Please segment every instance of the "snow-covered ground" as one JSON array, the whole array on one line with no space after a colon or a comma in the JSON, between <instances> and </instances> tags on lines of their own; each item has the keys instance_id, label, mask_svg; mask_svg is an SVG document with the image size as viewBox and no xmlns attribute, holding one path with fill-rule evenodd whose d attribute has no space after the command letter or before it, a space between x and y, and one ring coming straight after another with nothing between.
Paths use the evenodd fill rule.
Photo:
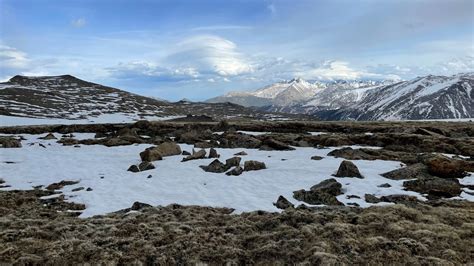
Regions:
<instances>
[{"instance_id":1,"label":"snow-covered ground","mask_svg":"<svg viewBox=\"0 0 474 266\"><path fill-rule=\"evenodd\" d=\"M138 115L131 114L119 113L115 113L113 114L102 114L96 117L90 117L87 119L63 119L53 118L53 119L25 117L9 116L0 115L0 126L12 126L35 125L49 125L64 124L68 125L73 124L89 124L112 123L128 123L135 122L141 119ZM151 121L156 121L165 120L183 117L183 116L148 116L141 118Z\"/></svg>"},{"instance_id":2,"label":"snow-covered ground","mask_svg":"<svg viewBox=\"0 0 474 266\"><path fill-rule=\"evenodd\" d=\"M23 135L27 140L22 142L23 148L0 149L0 175L10 187L3 189L30 189L34 186L46 185L63 180L72 180L79 181L77 185L66 186L61 190L69 201L86 204L86 208L81 217L107 213L130 207L136 201L157 205L180 204L228 207L235 208L237 213L256 210L279 211L273 204L280 194L295 204L302 204L291 196L295 190L306 189L328 178L337 170L342 159L325 155L334 149L297 148L293 151L261 151L253 149L217 149L221 156L221 161L230 158L237 152L245 151L249 154L242 157L242 162L246 160L257 160L265 162L268 169L256 171L246 172L239 176L228 176L221 174L203 172L199 165L208 165L213 159L194 160L181 163L182 156L165 157L163 161L154 161L156 169L137 173L126 171L130 165L139 163L139 153L149 146L144 144L114 147L107 147L100 145L83 145L79 148L59 145L55 140L41 140L37 138L44 135ZM374 161L354 160L365 178L335 178L343 185L344 195L337 196L339 200L346 204L352 202L357 203L363 207L373 205L364 202L364 194L369 193L378 196L396 194L415 195L421 199L425 198L416 192L404 191L402 186L403 180L397 181L384 178L379 174L401 167L400 162L378 160ZM74 133L77 139L90 138L91 134ZM83 190L75 192L71 190L79 187L92 188L92 191ZM324 156L322 160L318 161L309 159L313 155ZM190 151L193 146L182 144L181 149ZM464 193L460 196L474 201L474 197ZM358 195L360 199L347 199L346 195ZM388 183L393 187L387 188L377 187L384 183ZM39 146L41 142L46 148Z\"/></svg>"}]
</instances>

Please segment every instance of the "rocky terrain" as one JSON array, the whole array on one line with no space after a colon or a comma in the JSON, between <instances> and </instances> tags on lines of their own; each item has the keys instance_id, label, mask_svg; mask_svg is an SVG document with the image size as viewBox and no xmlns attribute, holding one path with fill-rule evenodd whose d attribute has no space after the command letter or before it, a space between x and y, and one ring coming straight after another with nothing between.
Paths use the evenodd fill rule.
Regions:
<instances>
[{"instance_id":1,"label":"rocky terrain","mask_svg":"<svg viewBox=\"0 0 474 266\"><path fill-rule=\"evenodd\" d=\"M318 264L351 263L464 264L472 262L474 179L474 128L470 122L331 122L306 121L262 122L244 121L196 122L190 117L184 120L151 122L141 121L130 124L49 125L0 128L0 172L0 232L0 263L73 263L224 264L280 264L295 263Z\"/></svg>"}]
</instances>

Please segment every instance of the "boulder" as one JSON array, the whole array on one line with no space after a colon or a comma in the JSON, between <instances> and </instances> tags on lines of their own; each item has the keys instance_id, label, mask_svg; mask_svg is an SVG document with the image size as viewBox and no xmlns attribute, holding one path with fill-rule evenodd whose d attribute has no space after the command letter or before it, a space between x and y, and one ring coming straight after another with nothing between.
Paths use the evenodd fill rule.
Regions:
<instances>
[{"instance_id":1,"label":"boulder","mask_svg":"<svg viewBox=\"0 0 474 266\"><path fill-rule=\"evenodd\" d=\"M284 197L280 195L275 203L273 203L274 206L280 209L294 208L294 205L290 202Z\"/></svg>"},{"instance_id":2,"label":"boulder","mask_svg":"<svg viewBox=\"0 0 474 266\"><path fill-rule=\"evenodd\" d=\"M141 160L151 162L151 161L162 160L162 155L159 150L155 147L145 149L143 152L140 153Z\"/></svg>"},{"instance_id":3,"label":"boulder","mask_svg":"<svg viewBox=\"0 0 474 266\"><path fill-rule=\"evenodd\" d=\"M182 152L180 146L174 142L164 142L157 146L156 148L160 153L163 157L176 155L180 155Z\"/></svg>"},{"instance_id":4,"label":"boulder","mask_svg":"<svg viewBox=\"0 0 474 266\"><path fill-rule=\"evenodd\" d=\"M0 137L0 148L20 148L22 147L21 142L20 140L12 137Z\"/></svg>"},{"instance_id":5,"label":"boulder","mask_svg":"<svg viewBox=\"0 0 474 266\"><path fill-rule=\"evenodd\" d=\"M264 140L260 148L260 150L294 150L294 148L280 141L275 140L271 138L268 138Z\"/></svg>"},{"instance_id":6,"label":"boulder","mask_svg":"<svg viewBox=\"0 0 474 266\"><path fill-rule=\"evenodd\" d=\"M233 157L226 160L226 166L231 167L235 166L239 166L241 161L241 158L239 157Z\"/></svg>"},{"instance_id":7,"label":"boulder","mask_svg":"<svg viewBox=\"0 0 474 266\"><path fill-rule=\"evenodd\" d=\"M427 177L431 176L427 173L427 168L424 164L420 163L416 164L415 164L402 168L398 169L385 173L381 174L383 177L394 180L412 179L422 177Z\"/></svg>"},{"instance_id":8,"label":"boulder","mask_svg":"<svg viewBox=\"0 0 474 266\"><path fill-rule=\"evenodd\" d=\"M245 161L244 166L244 171L252 171L257 170L266 169L266 167L265 163L257 161L251 160L249 161Z\"/></svg>"},{"instance_id":9,"label":"boulder","mask_svg":"<svg viewBox=\"0 0 474 266\"><path fill-rule=\"evenodd\" d=\"M315 185L310 188L311 191L325 193L335 196L342 194L342 185L333 178L331 178L323 181Z\"/></svg>"},{"instance_id":10,"label":"boulder","mask_svg":"<svg viewBox=\"0 0 474 266\"><path fill-rule=\"evenodd\" d=\"M115 138L109 138L104 140L103 144L108 147L118 146L129 145L132 143L124 139L120 138L116 138L114 137Z\"/></svg>"},{"instance_id":11,"label":"boulder","mask_svg":"<svg viewBox=\"0 0 474 266\"><path fill-rule=\"evenodd\" d=\"M428 172L433 175L443 178L461 178L465 177L467 173L465 172L464 167L464 162L460 160L448 158L447 156L437 155L427 160L425 163L428 168Z\"/></svg>"},{"instance_id":12,"label":"boulder","mask_svg":"<svg viewBox=\"0 0 474 266\"><path fill-rule=\"evenodd\" d=\"M181 162L185 162L190 160L203 159L206 157L206 151L203 149L199 150L201 151L195 152L193 154L189 155L181 160L183 161Z\"/></svg>"},{"instance_id":13,"label":"boulder","mask_svg":"<svg viewBox=\"0 0 474 266\"><path fill-rule=\"evenodd\" d=\"M411 180L403 182L403 185L407 190L414 191L424 194L428 194L428 197L432 199L443 198L449 198L461 195L462 187L457 179L450 179L435 177L430 177L428 178L419 178L415 180Z\"/></svg>"},{"instance_id":14,"label":"boulder","mask_svg":"<svg viewBox=\"0 0 474 266\"><path fill-rule=\"evenodd\" d=\"M311 160L321 160L324 158L320 156L313 156L312 155Z\"/></svg>"},{"instance_id":15,"label":"boulder","mask_svg":"<svg viewBox=\"0 0 474 266\"><path fill-rule=\"evenodd\" d=\"M334 176L339 177L352 177L363 178L356 165L350 161L345 160L343 161L342 161L337 172Z\"/></svg>"},{"instance_id":16,"label":"boulder","mask_svg":"<svg viewBox=\"0 0 474 266\"><path fill-rule=\"evenodd\" d=\"M209 154L208 158L219 158L220 156L214 148L211 148Z\"/></svg>"},{"instance_id":17,"label":"boulder","mask_svg":"<svg viewBox=\"0 0 474 266\"><path fill-rule=\"evenodd\" d=\"M223 147L234 148L259 148L262 142L258 139L252 136L243 134L233 133L227 133L229 134L225 134L221 135L222 139L220 140Z\"/></svg>"},{"instance_id":18,"label":"boulder","mask_svg":"<svg viewBox=\"0 0 474 266\"><path fill-rule=\"evenodd\" d=\"M229 167L221 162L217 159L216 159L208 165L207 166L201 165L200 168L207 172L220 173L226 172L231 167Z\"/></svg>"},{"instance_id":19,"label":"boulder","mask_svg":"<svg viewBox=\"0 0 474 266\"><path fill-rule=\"evenodd\" d=\"M231 176L238 176L242 174L243 172L243 168L239 166L236 166L235 168L226 173L226 175Z\"/></svg>"},{"instance_id":20,"label":"boulder","mask_svg":"<svg viewBox=\"0 0 474 266\"><path fill-rule=\"evenodd\" d=\"M298 200L303 201L309 204L316 205L324 204L325 205L344 205L337 200L336 196L342 194L342 185L333 178L322 181L314 186L308 191L304 190L304 189L293 192L293 197Z\"/></svg>"},{"instance_id":21,"label":"boulder","mask_svg":"<svg viewBox=\"0 0 474 266\"><path fill-rule=\"evenodd\" d=\"M382 200L371 194L365 194L364 197L366 202L369 203L375 203L373 204L377 203L382 202Z\"/></svg>"}]
</instances>

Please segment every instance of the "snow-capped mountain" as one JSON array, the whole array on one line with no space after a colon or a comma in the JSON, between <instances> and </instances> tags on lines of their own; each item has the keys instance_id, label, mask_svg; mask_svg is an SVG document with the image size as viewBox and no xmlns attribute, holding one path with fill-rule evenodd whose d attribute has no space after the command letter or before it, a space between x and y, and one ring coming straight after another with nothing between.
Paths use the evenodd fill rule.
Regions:
<instances>
[{"instance_id":1,"label":"snow-capped mountain","mask_svg":"<svg viewBox=\"0 0 474 266\"><path fill-rule=\"evenodd\" d=\"M331 113L326 114L327 118L332 119L378 120L402 120L433 119L449 119L474 118L474 73L469 73L465 74L459 74L448 77L444 76L435 76L431 75L423 77L419 77L409 81L405 81L371 90L364 96L362 100L349 107Z\"/></svg>"},{"instance_id":2,"label":"snow-capped mountain","mask_svg":"<svg viewBox=\"0 0 474 266\"><path fill-rule=\"evenodd\" d=\"M139 95L118 89L85 81L69 75L60 76L31 77L23 76L15 76L8 81L0 84L0 125L7 125L9 120L15 122L15 117L19 117L35 119L47 118L62 123L66 120L73 120L79 123L88 123L129 122L142 119L157 120L192 114L197 115L205 115L216 118L231 117L244 117L260 119L274 119L294 117L302 117L297 115L278 115L262 111L258 111L238 105L229 103L203 103L187 101L181 101L173 103Z\"/></svg>"},{"instance_id":3,"label":"snow-capped mountain","mask_svg":"<svg viewBox=\"0 0 474 266\"><path fill-rule=\"evenodd\" d=\"M312 100L318 101L318 97L322 101L329 97L335 96L334 93L345 92L340 94L346 96L341 101L348 100L351 104L354 100L359 98L360 91L353 91L352 89L357 88L363 90L372 87L379 86L386 83L379 81L351 81L309 82L300 78L296 78L288 81L278 82L252 92L231 92L225 95L209 99L208 102L230 102L246 106L262 107L265 106L270 110L284 109L291 106L300 105ZM340 97L335 97L340 101Z\"/></svg>"},{"instance_id":4,"label":"snow-capped mountain","mask_svg":"<svg viewBox=\"0 0 474 266\"><path fill-rule=\"evenodd\" d=\"M232 102L246 106L255 106L264 111L314 115L326 120L340 120L344 119L367 120L390 120L445 119L474 118L474 97L472 87L474 87L474 73L453 75L449 77L431 75L424 77L420 77L407 81L353 81L309 82L299 79L276 83L253 92L234 92L208 100L212 102Z\"/></svg>"}]
</instances>

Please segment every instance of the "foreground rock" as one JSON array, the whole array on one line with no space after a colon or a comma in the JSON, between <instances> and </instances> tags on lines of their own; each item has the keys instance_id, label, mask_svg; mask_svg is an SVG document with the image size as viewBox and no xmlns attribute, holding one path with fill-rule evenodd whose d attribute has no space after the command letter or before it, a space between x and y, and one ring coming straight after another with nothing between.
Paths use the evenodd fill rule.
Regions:
<instances>
[{"instance_id":1,"label":"foreground rock","mask_svg":"<svg viewBox=\"0 0 474 266\"><path fill-rule=\"evenodd\" d=\"M343 161L342 161L337 172L334 176L339 177L352 177L363 178L363 177L359 171L359 170L355 164L350 161L345 160Z\"/></svg>"},{"instance_id":2,"label":"foreground rock","mask_svg":"<svg viewBox=\"0 0 474 266\"><path fill-rule=\"evenodd\" d=\"M244 164L244 171L252 171L266 169L266 167L265 163L257 161L251 160L249 161L245 161Z\"/></svg>"},{"instance_id":3,"label":"foreground rock","mask_svg":"<svg viewBox=\"0 0 474 266\"><path fill-rule=\"evenodd\" d=\"M338 206L343 204L337 200L336 196L341 195L342 193L342 185L333 178L322 181L318 184L311 187L309 191L304 190L304 189L293 192L293 197L298 200L314 205L333 205Z\"/></svg>"}]
</instances>

